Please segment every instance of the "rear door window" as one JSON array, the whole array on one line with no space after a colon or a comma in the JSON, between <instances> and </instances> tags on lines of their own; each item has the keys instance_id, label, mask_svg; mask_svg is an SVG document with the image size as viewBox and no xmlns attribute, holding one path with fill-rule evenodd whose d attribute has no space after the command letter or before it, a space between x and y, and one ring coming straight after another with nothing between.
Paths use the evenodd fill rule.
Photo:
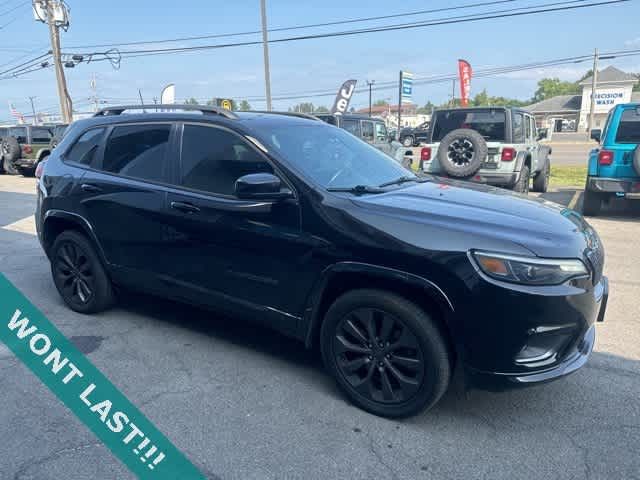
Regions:
<instances>
[{"instance_id":1,"label":"rear door window","mask_svg":"<svg viewBox=\"0 0 640 480\"><path fill-rule=\"evenodd\" d=\"M360 137L359 125L359 121L355 120L343 120L342 125L343 123L343 128L354 135L358 137Z\"/></svg>"},{"instance_id":2,"label":"rear door window","mask_svg":"<svg viewBox=\"0 0 640 480\"><path fill-rule=\"evenodd\" d=\"M635 144L640 144L640 107L637 108L625 109L621 116L616 135L616 143Z\"/></svg>"},{"instance_id":3,"label":"rear door window","mask_svg":"<svg viewBox=\"0 0 640 480\"><path fill-rule=\"evenodd\" d=\"M105 128L95 128L83 133L66 155L65 158L70 161L86 165L91 165L99 148L100 144L105 132Z\"/></svg>"},{"instance_id":4,"label":"rear door window","mask_svg":"<svg viewBox=\"0 0 640 480\"><path fill-rule=\"evenodd\" d=\"M387 140L387 131L386 126L382 123L376 123L375 125L376 141L379 142L386 142Z\"/></svg>"},{"instance_id":5,"label":"rear door window","mask_svg":"<svg viewBox=\"0 0 640 480\"><path fill-rule=\"evenodd\" d=\"M31 131L31 143L49 143L53 135L52 130L48 128L38 127L33 127Z\"/></svg>"},{"instance_id":6,"label":"rear door window","mask_svg":"<svg viewBox=\"0 0 640 480\"><path fill-rule=\"evenodd\" d=\"M27 128L25 127L11 127L13 128L9 128L8 135L8 136L12 136L16 138L18 142L22 144L27 143Z\"/></svg>"},{"instance_id":7,"label":"rear door window","mask_svg":"<svg viewBox=\"0 0 640 480\"><path fill-rule=\"evenodd\" d=\"M513 116L513 140L512 138L513 143L525 143L525 136L524 119L523 114L519 113L514 113Z\"/></svg>"},{"instance_id":8,"label":"rear door window","mask_svg":"<svg viewBox=\"0 0 640 480\"><path fill-rule=\"evenodd\" d=\"M167 124L144 124L138 125L115 126L106 144L102 166L103 171L148 181L162 182L166 179L168 147L171 125Z\"/></svg>"},{"instance_id":9,"label":"rear door window","mask_svg":"<svg viewBox=\"0 0 640 480\"><path fill-rule=\"evenodd\" d=\"M374 131L373 122L369 121L363 121L362 124L362 138L367 141L372 142L374 138Z\"/></svg>"}]
</instances>

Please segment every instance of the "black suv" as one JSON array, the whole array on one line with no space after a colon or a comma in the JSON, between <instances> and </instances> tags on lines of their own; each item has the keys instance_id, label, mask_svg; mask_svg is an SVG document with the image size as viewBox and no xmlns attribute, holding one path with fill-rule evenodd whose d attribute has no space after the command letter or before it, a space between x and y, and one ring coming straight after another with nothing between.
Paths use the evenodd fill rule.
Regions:
<instances>
[{"instance_id":1,"label":"black suv","mask_svg":"<svg viewBox=\"0 0 640 480\"><path fill-rule=\"evenodd\" d=\"M429 130L430 122L425 122L414 127L405 127L400 130L400 136L399 140L405 147L418 146L422 142L427 142L429 139Z\"/></svg>"},{"instance_id":2,"label":"black suv","mask_svg":"<svg viewBox=\"0 0 640 480\"><path fill-rule=\"evenodd\" d=\"M561 377L586 364L595 340L595 321L603 319L608 293L608 281L603 275L604 251L597 234L578 213L542 200L524 198L504 190L450 180L416 176L383 153L345 131L320 121L288 114L231 112L216 107L158 106L183 112L121 114L135 107L110 108L89 119L75 122L45 164L39 181L36 220L39 239L51 263L54 284L67 305L77 312L94 313L108 308L114 300L114 288L137 290L252 318L312 346L319 345L326 366L353 403L375 414L393 417L412 415L435 404L446 390L455 368L461 368L469 385L493 389L534 384Z\"/></svg>"}]
</instances>

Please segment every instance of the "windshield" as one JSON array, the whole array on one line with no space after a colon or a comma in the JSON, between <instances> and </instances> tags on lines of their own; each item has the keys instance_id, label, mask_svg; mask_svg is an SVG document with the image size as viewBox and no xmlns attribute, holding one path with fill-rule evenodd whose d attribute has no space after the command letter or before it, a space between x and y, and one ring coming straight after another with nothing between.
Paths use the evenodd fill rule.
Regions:
<instances>
[{"instance_id":1,"label":"windshield","mask_svg":"<svg viewBox=\"0 0 640 480\"><path fill-rule=\"evenodd\" d=\"M437 112L433 130L433 141L438 142L451 131L462 128L472 129L478 132L488 141L496 141L500 142L505 141L505 110L484 110L482 111L449 111Z\"/></svg>"},{"instance_id":2,"label":"windshield","mask_svg":"<svg viewBox=\"0 0 640 480\"><path fill-rule=\"evenodd\" d=\"M266 141L297 169L317 184L325 188L351 188L358 185L377 186L406 176L418 178L413 173L407 170L390 157L344 130L318 123L301 126L279 126L269 127L263 130Z\"/></svg>"},{"instance_id":3,"label":"windshield","mask_svg":"<svg viewBox=\"0 0 640 480\"><path fill-rule=\"evenodd\" d=\"M638 108L627 109L623 111L616 135L616 143L623 143L640 144L640 112Z\"/></svg>"}]
</instances>

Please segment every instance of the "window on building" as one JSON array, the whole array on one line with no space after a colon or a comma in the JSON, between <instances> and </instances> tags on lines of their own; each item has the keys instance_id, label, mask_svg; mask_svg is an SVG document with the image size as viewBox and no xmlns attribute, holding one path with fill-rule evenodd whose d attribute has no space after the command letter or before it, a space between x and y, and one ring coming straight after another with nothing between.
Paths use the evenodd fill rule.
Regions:
<instances>
[{"instance_id":1,"label":"window on building","mask_svg":"<svg viewBox=\"0 0 640 480\"><path fill-rule=\"evenodd\" d=\"M105 150L102 169L107 172L114 173L148 181L163 181L165 177L167 148L171 126L166 124L131 125L115 127L108 140Z\"/></svg>"},{"instance_id":2,"label":"window on building","mask_svg":"<svg viewBox=\"0 0 640 480\"><path fill-rule=\"evenodd\" d=\"M185 124L182 143L180 185L189 188L216 194L233 195L235 190L235 183L237 179L245 175L255 173L273 173L273 169L269 163L240 137L230 132L219 128Z\"/></svg>"},{"instance_id":3,"label":"window on building","mask_svg":"<svg viewBox=\"0 0 640 480\"><path fill-rule=\"evenodd\" d=\"M105 132L105 128L97 128L88 131L81 135L80 137L69 151L66 156L68 160L86 165L90 165L93 161L96 153L99 148L102 138Z\"/></svg>"}]
</instances>

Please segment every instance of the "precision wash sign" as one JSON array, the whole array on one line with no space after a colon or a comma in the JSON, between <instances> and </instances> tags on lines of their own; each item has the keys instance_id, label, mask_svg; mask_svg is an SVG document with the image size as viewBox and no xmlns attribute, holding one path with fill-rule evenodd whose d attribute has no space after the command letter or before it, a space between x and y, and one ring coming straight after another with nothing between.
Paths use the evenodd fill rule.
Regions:
<instances>
[{"instance_id":1,"label":"precision wash sign","mask_svg":"<svg viewBox=\"0 0 640 480\"><path fill-rule=\"evenodd\" d=\"M142 479L193 479L204 480L203 476L131 402L60 333L4 276L0 273L0 339L107 447L135 474Z\"/></svg>"}]
</instances>

